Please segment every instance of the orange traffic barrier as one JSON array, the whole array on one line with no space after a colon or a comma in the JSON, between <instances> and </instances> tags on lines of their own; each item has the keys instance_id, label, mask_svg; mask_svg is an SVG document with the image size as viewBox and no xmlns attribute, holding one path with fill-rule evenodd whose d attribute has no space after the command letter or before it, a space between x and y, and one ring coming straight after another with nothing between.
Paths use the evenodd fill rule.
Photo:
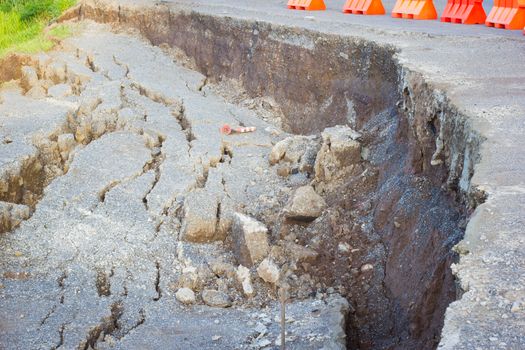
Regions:
<instances>
[{"instance_id":1,"label":"orange traffic barrier","mask_svg":"<svg viewBox=\"0 0 525 350\"><path fill-rule=\"evenodd\" d=\"M486 19L486 26L492 27L510 29L522 29L525 25L525 0L494 0L494 5Z\"/></svg>"},{"instance_id":2,"label":"orange traffic barrier","mask_svg":"<svg viewBox=\"0 0 525 350\"><path fill-rule=\"evenodd\" d=\"M385 15L385 9L383 5L381 0L347 0L343 8L344 13L360 14L369 15Z\"/></svg>"},{"instance_id":3,"label":"orange traffic barrier","mask_svg":"<svg viewBox=\"0 0 525 350\"><path fill-rule=\"evenodd\" d=\"M287 4L287 5L289 9L306 10L325 10L326 8L325 4L323 0L289 0Z\"/></svg>"},{"instance_id":4,"label":"orange traffic barrier","mask_svg":"<svg viewBox=\"0 0 525 350\"><path fill-rule=\"evenodd\" d=\"M448 0L448 2L441 17L441 22L448 22L466 24L484 24L487 17L482 5L482 0Z\"/></svg>"},{"instance_id":5,"label":"orange traffic barrier","mask_svg":"<svg viewBox=\"0 0 525 350\"><path fill-rule=\"evenodd\" d=\"M424 20L428 20L437 19L437 13L434 5L432 0L397 0L397 1L392 11L392 17L397 18L402 18Z\"/></svg>"}]
</instances>

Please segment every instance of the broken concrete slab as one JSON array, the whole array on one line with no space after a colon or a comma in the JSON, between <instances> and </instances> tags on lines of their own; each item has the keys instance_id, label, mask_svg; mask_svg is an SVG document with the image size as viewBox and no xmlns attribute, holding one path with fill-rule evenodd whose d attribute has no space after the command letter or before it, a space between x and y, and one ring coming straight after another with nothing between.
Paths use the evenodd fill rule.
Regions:
<instances>
[{"instance_id":1,"label":"broken concrete slab","mask_svg":"<svg viewBox=\"0 0 525 350\"><path fill-rule=\"evenodd\" d=\"M202 298L205 304L212 307L217 307L221 308L230 307L232 303L231 302L231 298L225 293L219 291L206 289L202 291Z\"/></svg>"},{"instance_id":2,"label":"broken concrete slab","mask_svg":"<svg viewBox=\"0 0 525 350\"><path fill-rule=\"evenodd\" d=\"M263 224L255 219L240 213L235 213L234 216L232 230L232 238L234 242L236 255L240 263L245 266L250 267L258 263L267 256L269 251L268 236L268 228Z\"/></svg>"},{"instance_id":3,"label":"broken concrete slab","mask_svg":"<svg viewBox=\"0 0 525 350\"><path fill-rule=\"evenodd\" d=\"M199 189L189 193L185 199L184 204L183 226L181 233L181 239L190 242L208 242L216 239L216 232L218 217L219 204L216 198L210 195L202 189Z\"/></svg>"},{"instance_id":4,"label":"broken concrete slab","mask_svg":"<svg viewBox=\"0 0 525 350\"><path fill-rule=\"evenodd\" d=\"M260 278L261 278L266 282L273 284L277 283L280 277L280 270L278 266L270 259L266 257L259 265L257 269L257 272Z\"/></svg>"},{"instance_id":5,"label":"broken concrete slab","mask_svg":"<svg viewBox=\"0 0 525 350\"><path fill-rule=\"evenodd\" d=\"M307 221L313 221L321 215L326 206L326 202L321 196L317 194L312 186L308 185L297 188L291 197L287 205L283 210L285 217L292 220Z\"/></svg>"}]
</instances>

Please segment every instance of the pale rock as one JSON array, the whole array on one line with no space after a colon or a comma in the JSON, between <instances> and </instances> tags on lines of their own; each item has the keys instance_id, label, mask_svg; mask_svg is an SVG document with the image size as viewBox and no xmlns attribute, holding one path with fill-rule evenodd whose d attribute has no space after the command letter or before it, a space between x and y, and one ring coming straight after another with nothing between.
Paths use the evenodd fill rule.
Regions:
<instances>
[{"instance_id":1,"label":"pale rock","mask_svg":"<svg viewBox=\"0 0 525 350\"><path fill-rule=\"evenodd\" d=\"M39 81L36 70L33 67L29 66L23 66L21 69L21 75L20 84L24 91L28 91L32 89L34 87L39 86Z\"/></svg>"},{"instance_id":2,"label":"pale rock","mask_svg":"<svg viewBox=\"0 0 525 350\"><path fill-rule=\"evenodd\" d=\"M183 226L181 232L181 240L191 242L209 242L216 239L216 234L218 202L216 196L211 196L205 191L200 189L192 192L187 196L184 205L184 213Z\"/></svg>"},{"instance_id":3,"label":"pale rock","mask_svg":"<svg viewBox=\"0 0 525 350\"><path fill-rule=\"evenodd\" d=\"M260 278L269 283L275 284L279 279L280 275L280 270L278 266L272 261L270 259L266 258L261 263L257 269L257 272Z\"/></svg>"},{"instance_id":4,"label":"pale rock","mask_svg":"<svg viewBox=\"0 0 525 350\"><path fill-rule=\"evenodd\" d=\"M185 304L192 304L196 301L195 294L192 289L186 288L180 288L176 293L175 295L177 300L182 303Z\"/></svg>"},{"instance_id":5,"label":"pale rock","mask_svg":"<svg viewBox=\"0 0 525 350\"><path fill-rule=\"evenodd\" d=\"M312 186L308 185L298 188L293 194L284 210L284 214L286 218L295 220L308 221L314 220L321 215L323 211L326 207L326 203L322 197L316 193Z\"/></svg>"},{"instance_id":6,"label":"pale rock","mask_svg":"<svg viewBox=\"0 0 525 350\"><path fill-rule=\"evenodd\" d=\"M36 85L27 91L25 95L28 97L30 97L36 99L42 99L46 97L46 91L42 86L38 85Z\"/></svg>"},{"instance_id":7,"label":"pale rock","mask_svg":"<svg viewBox=\"0 0 525 350\"><path fill-rule=\"evenodd\" d=\"M250 217L240 213L235 213L233 219L232 234L234 242L235 253L239 261L242 265L250 267L259 262L267 256L269 251L268 237L267 236L268 230L266 226L260 222Z\"/></svg>"},{"instance_id":8,"label":"pale rock","mask_svg":"<svg viewBox=\"0 0 525 350\"><path fill-rule=\"evenodd\" d=\"M243 293L246 297L250 297L254 296L255 292L252 285L251 280L250 270L244 266L240 265L239 266L236 271L236 274L237 280L241 285Z\"/></svg>"},{"instance_id":9,"label":"pale rock","mask_svg":"<svg viewBox=\"0 0 525 350\"><path fill-rule=\"evenodd\" d=\"M275 144L270 153L269 158L270 165L281 163L285 163L287 168L289 168L291 172L295 170L302 172L313 172L313 169L317 153L319 151L320 145L318 138L314 136L291 136ZM281 176L286 176L287 175L282 174Z\"/></svg>"},{"instance_id":10,"label":"pale rock","mask_svg":"<svg viewBox=\"0 0 525 350\"><path fill-rule=\"evenodd\" d=\"M342 242L338 244L338 250L343 253L347 253L350 252L351 246L347 243Z\"/></svg>"},{"instance_id":11,"label":"pale rock","mask_svg":"<svg viewBox=\"0 0 525 350\"><path fill-rule=\"evenodd\" d=\"M365 272L373 270L373 265L369 264L364 264L361 268L361 272Z\"/></svg>"},{"instance_id":12,"label":"pale rock","mask_svg":"<svg viewBox=\"0 0 525 350\"><path fill-rule=\"evenodd\" d=\"M344 177L353 170L355 164L361 162L361 144L357 140L361 135L357 132L347 126L334 126L336 127L326 128L322 133L322 137L323 143L317 155L315 165L315 178L316 182L326 182L338 180Z\"/></svg>"},{"instance_id":13,"label":"pale rock","mask_svg":"<svg viewBox=\"0 0 525 350\"><path fill-rule=\"evenodd\" d=\"M57 84L65 82L67 78L67 68L65 63L56 61L52 62L45 67L45 77L50 80Z\"/></svg>"},{"instance_id":14,"label":"pale rock","mask_svg":"<svg viewBox=\"0 0 525 350\"><path fill-rule=\"evenodd\" d=\"M229 278L231 278L236 271L234 266L232 264L221 261L212 261L214 262L210 263L210 267L213 273L218 276L225 276Z\"/></svg>"},{"instance_id":15,"label":"pale rock","mask_svg":"<svg viewBox=\"0 0 525 350\"><path fill-rule=\"evenodd\" d=\"M202 292L202 298L205 303L206 304L213 307L220 307L224 308L226 307L230 307L232 304L231 298L226 294L222 292L215 290L211 290L207 289Z\"/></svg>"}]
</instances>

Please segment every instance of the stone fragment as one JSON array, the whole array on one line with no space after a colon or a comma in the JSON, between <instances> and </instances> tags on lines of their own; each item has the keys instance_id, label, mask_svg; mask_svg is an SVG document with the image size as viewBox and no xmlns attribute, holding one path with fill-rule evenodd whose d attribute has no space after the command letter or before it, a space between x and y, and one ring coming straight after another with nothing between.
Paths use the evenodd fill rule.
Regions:
<instances>
[{"instance_id":1,"label":"stone fragment","mask_svg":"<svg viewBox=\"0 0 525 350\"><path fill-rule=\"evenodd\" d=\"M345 176L352 170L353 166L361 161L361 144L357 140L361 135L347 126L337 126L325 129L322 133L322 145L317 155L315 166L315 180L318 182L325 182L337 180Z\"/></svg>"},{"instance_id":2,"label":"stone fragment","mask_svg":"<svg viewBox=\"0 0 525 350\"><path fill-rule=\"evenodd\" d=\"M214 290L207 289L202 292L202 298L205 304L206 304L213 307L221 307L223 308L230 307L232 304L231 298L226 294L222 292L215 290Z\"/></svg>"},{"instance_id":3,"label":"stone fragment","mask_svg":"<svg viewBox=\"0 0 525 350\"><path fill-rule=\"evenodd\" d=\"M343 253L349 253L351 248L349 244L343 242L338 244L338 250Z\"/></svg>"},{"instance_id":4,"label":"stone fragment","mask_svg":"<svg viewBox=\"0 0 525 350\"><path fill-rule=\"evenodd\" d=\"M176 293L176 299L180 302L184 304L192 304L196 301L195 294L192 289L186 288L180 288Z\"/></svg>"},{"instance_id":5,"label":"stone fragment","mask_svg":"<svg viewBox=\"0 0 525 350\"><path fill-rule=\"evenodd\" d=\"M314 250L310 248L297 244L293 242L285 242L285 246L287 253L287 255L292 257L295 262L300 263L306 262L311 263L317 259L318 253Z\"/></svg>"},{"instance_id":6,"label":"stone fragment","mask_svg":"<svg viewBox=\"0 0 525 350\"><path fill-rule=\"evenodd\" d=\"M210 265L210 267L213 273L218 276L224 276L231 277L235 271L235 267L231 264L221 261L213 261Z\"/></svg>"},{"instance_id":7,"label":"stone fragment","mask_svg":"<svg viewBox=\"0 0 525 350\"><path fill-rule=\"evenodd\" d=\"M45 77L50 80L57 84L65 82L67 78L67 71L66 64L62 62L54 61L56 62L52 62L45 67Z\"/></svg>"},{"instance_id":8,"label":"stone fragment","mask_svg":"<svg viewBox=\"0 0 525 350\"><path fill-rule=\"evenodd\" d=\"M234 243L235 252L238 259L242 265L250 267L259 262L267 256L269 251L268 239L267 234L268 230L265 225L251 217L235 212L233 221L232 232Z\"/></svg>"},{"instance_id":9,"label":"stone fragment","mask_svg":"<svg viewBox=\"0 0 525 350\"><path fill-rule=\"evenodd\" d=\"M524 305L525 303L524 303L520 301L514 301L511 306L511 310L509 310L513 313L516 313L520 311L520 310Z\"/></svg>"},{"instance_id":10,"label":"stone fragment","mask_svg":"<svg viewBox=\"0 0 525 350\"><path fill-rule=\"evenodd\" d=\"M30 90L34 87L39 86L38 76L36 71L34 67L28 66L23 66L21 69L21 75L20 84L24 91L28 91Z\"/></svg>"},{"instance_id":11,"label":"stone fragment","mask_svg":"<svg viewBox=\"0 0 525 350\"><path fill-rule=\"evenodd\" d=\"M26 96L29 97L36 99L42 99L46 97L46 91L42 86L36 85L27 91Z\"/></svg>"},{"instance_id":12,"label":"stone fragment","mask_svg":"<svg viewBox=\"0 0 525 350\"><path fill-rule=\"evenodd\" d=\"M280 270L278 266L272 261L270 259L266 258L261 263L257 269L257 272L260 278L269 283L275 284L279 279L280 275Z\"/></svg>"},{"instance_id":13,"label":"stone fragment","mask_svg":"<svg viewBox=\"0 0 525 350\"><path fill-rule=\"evenodd\" d=\"M284 210L284 214L286 218L295 220L308 221L314 220L321 215L326 206L324 199L316 193L312 186L307 185L300 187L295 191Z\"/></svg>"},{"instance_id":14,"label":"stone fragment","mask_svg":"<svg viewBox=\"0 0 525 350\"><path fill-rule=\"evenodd\" d=\"M372 264L363 264L365 265L361 266L361 272L365 272L373 270L373 268L374 268Z\"/></svg>"},{"instance_id":15,"label":"stone fragment","mask_svg":"<svg viewBox=\"0 0 525 350\"><path fill-rule=\"evenodd\" d=\"M254 296L255 292L252 285L251 280L250 270L244 266L240 265L237 269L236 271L236 275L238 283L241 284L242 289L243 293L246 297L250 297Z\"/></svg>"},{"instance_id":16,"label":"stone fragment","mask_svg":"<svg viewBox=\"0 0 525 350\"><path fill-rule=\"evenodd\" d=\"M192 266L183 268L182 275L178 278L177 284L179 288L188 288L197 291L201 290L205 286L207 282L214 277L210 268L205 265L200 265L202 266L196 267Z\"/></svg>"},{"instance_id":17,"label":"stone fragment","mask_svg":"<svg viewBox=\"0 0 525 350\"><path fill-rule=\"evenodd\" d=\"M291 136L277 143L272 149L269 156L269 161L271 165L282 163L286 164L290 170L289 173L296 171L313 173L316 156L320 146L318 139L314 136ZM286 176L283 171L281 170L281 176ZM283 167L278 168L282 169Z\"/></svg>"},{"instance_id":18,"label":"stone fragment","mask_svg":"<svg viewBox=\"0 0 525 350\"><path fill-rule=\"evenodd\" d=\"M192 192L187 196L184 205L184 213L183 226L181 232L181 240L192 242L209 242L215 240L216 232L218 208L218 202L216 196L211 196L206 192L201 189Z\"/></svg>"}]
</instances>

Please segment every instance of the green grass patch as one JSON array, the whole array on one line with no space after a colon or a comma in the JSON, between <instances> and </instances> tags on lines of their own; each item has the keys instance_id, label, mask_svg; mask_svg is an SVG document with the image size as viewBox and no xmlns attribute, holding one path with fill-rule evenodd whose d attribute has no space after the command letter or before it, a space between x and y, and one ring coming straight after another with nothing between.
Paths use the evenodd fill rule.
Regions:
<instances>
[{"instance_id":1,"label":"green grass patch","mask_svg":"<svg viewBox=\"0 0 525 350\"><path fill-rule=\"evenodd\" d=\"M55 19L64 11L75 4L77 0L0 0L0 58L11 52L16 52L31 53L48 50L53 47L53 43L52 38L63 39L71 34L71 29L65 25L61 25L57 26L45 33L44 28L54 19Z\"/></svg>"}]
</instances>

